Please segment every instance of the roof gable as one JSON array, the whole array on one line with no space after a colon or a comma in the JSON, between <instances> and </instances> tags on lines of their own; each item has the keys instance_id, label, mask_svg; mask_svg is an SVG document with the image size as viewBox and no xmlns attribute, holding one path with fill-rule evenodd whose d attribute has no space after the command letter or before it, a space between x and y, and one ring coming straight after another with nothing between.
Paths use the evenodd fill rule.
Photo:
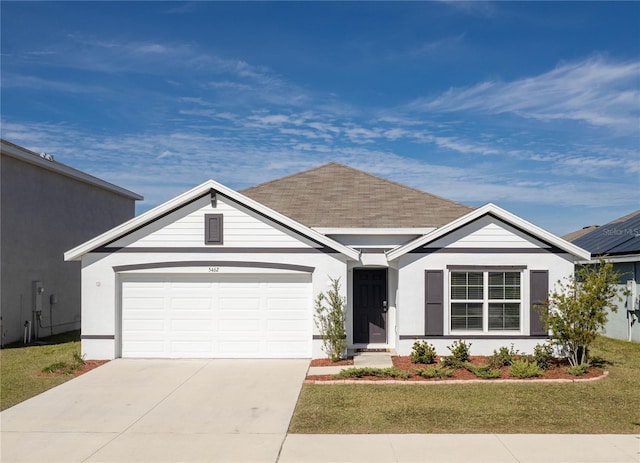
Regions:
<instances>
[{"instance_id":1,"label":"roof gable","mask_svg":"<svg viewBox=\"0 0 640 463\"><path fill-rule=\"evenodd\" d=\"M318 167L242 190L243 194L309 227L336 228L413 228L440 227L472 211L471 207L394 182L367 173L347 166L333 162Z\"/></svg>"},{"instance_id":2,"label":"roof gable","mask_svg":"<svg viewBox=\"0 0 640 463\"><path fill-rule=\"evenodd\" d=\"M590 253L581 248L558 237L526 221L491 203L489 203L446 225L403 246L387 252L387 256L389 261L396 259L406 254L419 247L427 245L456 231L465 226L478 220L483 217L490 215L532 237L582 259L590 259Z\"/></svg>"},{"instance_id":3,"label":"roof gable","mask_svg":"<svg viewBox=\"0 0 640 463\"><path fill-rule=\"evenodd\" d=\"M294 221L287 217L262 205L251 199L212 180L208 180L202 184L94 238L66 252L64 256L66 261L78 260L84 255L110 243L114 243L119 239L165 217L183 207L209 194L214 191L250 210L277 223L284 228L295 232L310 240L326 246L339 252L356 261L359 256L358 252L341 244L322 234Z\"/></svg>"},{"instance_id":4,"label":"roof gable","mask_svg":"<svg viewBox=\"0 0 640 463\"><path fill-rule=\"evenodd\" d=\"M574 244L588 250L595 255L609 255L636 254L640 252L640 210L638 210L599 227L573 240Z\"/></svg>"}]
</instances>

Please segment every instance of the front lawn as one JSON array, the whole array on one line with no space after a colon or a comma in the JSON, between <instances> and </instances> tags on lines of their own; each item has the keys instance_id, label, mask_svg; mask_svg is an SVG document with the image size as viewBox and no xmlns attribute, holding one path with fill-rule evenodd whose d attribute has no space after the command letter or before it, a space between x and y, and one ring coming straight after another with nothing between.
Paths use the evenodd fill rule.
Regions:
<instances>
[{"instance_id":1,"label":"front lawn","mask_svg":"<svg viewBox=\"0 0 640 463\"><path fill-rule=\"evenodd\" d=\"M80 355L80 331L73 331L41 340L47 345L42 345L6 347L0 351L0 410L3 410L65 382L74 377L72 374L43 374L42 369L60 362L70 363L74 362L74 354Z\"/></svg>"},{"instance_id":2,"label":"front lawn","mask_svg":"<svg viewBox=\"0 0 640 463\"><path fill-rule=\"evenodd\" d=\"M608 378L592 382L545 384L527 383L398 385L338 385L304 384L289 430L293 433L588 433L639 433L640 427L640 345L601 337L592 350L593 357L602 361L610 373Z\"/></svg>"}]
</instances>

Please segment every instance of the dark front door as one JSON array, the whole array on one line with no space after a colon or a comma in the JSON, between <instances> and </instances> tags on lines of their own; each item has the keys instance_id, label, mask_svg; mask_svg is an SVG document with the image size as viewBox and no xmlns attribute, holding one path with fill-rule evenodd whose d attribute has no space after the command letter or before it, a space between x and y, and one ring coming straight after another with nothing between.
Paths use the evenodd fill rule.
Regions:
<instances>
[{"instance_id":1,"label":"dark front door","mask_svg":"<svg viewBox=\"0 0 640 463\"><path fill-rule=\"evenodd\" d=\"M386 343L387 299L387 269L353 269L353 287L354 343Z\"/></svg>"}]
</instances>

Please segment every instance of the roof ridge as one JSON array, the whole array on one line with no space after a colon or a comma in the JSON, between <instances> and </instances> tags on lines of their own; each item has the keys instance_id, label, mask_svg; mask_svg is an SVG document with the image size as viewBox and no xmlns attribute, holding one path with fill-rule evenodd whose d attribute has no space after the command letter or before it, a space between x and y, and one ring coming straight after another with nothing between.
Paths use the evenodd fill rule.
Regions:
<instances>
[{"instance_id":1,"label":"roof ridge","mask_svg":"<svg viewBox=\"0 0 640 463\"><path fill-rule=\"evenodd\" d=\"M452 203L469 209L470 210L474 210L475 208L466 204L443 197L420 189L415 187L409 186L387 178L377 175L368 172L336 161L330 161L330 162L299 172L290 174L286 176L264 182L244 189L239 191L245 191L264 186L274 182L278 182L295 176L306 174L310 172L334 165L361 174L363 174L375 179L384 181L406 190L410 190L420 194L427 195L433 198L439 199L448 203Z\"/></svg>"},{"instance_id":2,"label":"roof ridge","mask_svg":"<svg viewBox=\"0 0 640 463\"><path fill-rule=\"evenodd\" d=\"M292 173L288 175L274 179L270 180L254 185L250 186L239 191L241 192L260 187L267 185L274 182L278 182L289 178L317 170L321 168L326 167L332 164L340 165L339 163L332 161L331 162L314 167L301 171Z\"/></svg>"},{"instance_id":3,"label":"roof ridge","mask_svg":"<svg viewBox=\"0 0 640 463\"><path fill-rule=\"evenodd\" d=\"M460 206L466 207L470 209L470 210L474 210L475 208L459 202L422 190L418 188L403 184L393 180L377 175L346 165L341 164L336 162L332 162L332 163L369 176L379 180L383 180L401 188L411 190L418 193L428 195L432 197L440 199L449 203L454 203Z\"/></svg>"}]
</instances>

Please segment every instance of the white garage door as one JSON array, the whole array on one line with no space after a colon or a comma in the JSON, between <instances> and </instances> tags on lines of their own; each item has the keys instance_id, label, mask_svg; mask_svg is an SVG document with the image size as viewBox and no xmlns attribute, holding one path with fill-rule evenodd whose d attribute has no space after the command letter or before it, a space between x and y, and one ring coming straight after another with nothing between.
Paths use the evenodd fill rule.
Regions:
<instances>
[{"instance_id":1,"label":"white garage door","mask_svg":"<svg viewBox=\"0 0 640 463\"><path fill-rule=\"evenodd\" d=\"M312 321L311 316L311 277L307 274L265 274L257 275L235 274L201 275L130 275L124 278L122 284L122 356L132 358L214 358L218 357L257 358L302 358L311 356Z\"/></svg>"}]
</instances>

